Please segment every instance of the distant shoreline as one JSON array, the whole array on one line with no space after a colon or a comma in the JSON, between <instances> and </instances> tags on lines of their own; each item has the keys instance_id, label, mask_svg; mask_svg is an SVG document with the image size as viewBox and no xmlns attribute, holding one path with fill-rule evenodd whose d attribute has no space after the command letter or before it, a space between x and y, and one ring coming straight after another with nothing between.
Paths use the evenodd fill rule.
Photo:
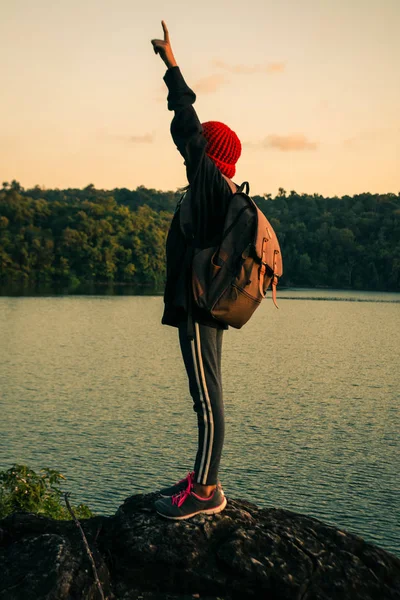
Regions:
<instances>
[{"instance_id":1,"label":"distant shoreline","mask_svg":"<svg viewBox=\"0 0 400 600\"><path fill-rule=\"evenodd\" d=\"M50 285L33 285L13 284L0 286L0 297L41 297L64 296L93 296L97 295L116 296L163 296L164 288L152 286L148 284L138 284L134 285L124 282L114 282L110 283L104 282L83 282L76 286ZM400 302L400 292L381 290L364 290L344 288L331 288L322 286L312 287L283 287L278 288L278 297L283 300L311 300L326 301L333 300L367 302L373 301L378 302L389 302L393 303ZM359 298L342 298L336 294L350 294L395 295L398 299L387 300L383 299ZM324 295L316 297L319 293ZM309 295L303 295L309 291Z\"/></svg>"}]
</instances>

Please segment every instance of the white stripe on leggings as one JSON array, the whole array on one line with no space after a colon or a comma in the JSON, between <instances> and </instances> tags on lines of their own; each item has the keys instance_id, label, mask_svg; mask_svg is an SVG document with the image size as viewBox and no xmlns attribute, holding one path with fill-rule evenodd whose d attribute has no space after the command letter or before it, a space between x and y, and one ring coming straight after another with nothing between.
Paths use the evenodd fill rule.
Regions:
<instances>
[{"instance_id":1,"label":"white stripe on leggings","mask_svg":"<svg viewBox=\"0 0 400 600\"><path fill-rule=\"evenodd\" d=\"M208 425L207 414L205 405L205 401L201 385L200 386L199 373L194 342L194 340L191 340L191 344L192 356L194 367L197 386L199 391L202 408L204 425L203 453L201 462L200 473L204 464L206 447L208 435ZM200 483L201 479L197 482Z\"/></svg>"},{"instance_id":2,"label":"white stripe on leggings","mask_svg":"<svg viewBox=\"0 0 400 600\"><path fill-rule=\"evenodd\" d=\"M195 326L195 337L197 346L198 366L196 364L196 370L199 369L201 380L203 384L204 393L202 402L204 421L207 425L207 412L209 419L209 435L204 437L203 453L200 467L200 471L198 475L199 483L206 484L209 470L214 438L214 428L213 415L204 370L201 349L201 345L199 324L196 321ZM199 383L199 378L197 374L197 380ZM200 392L202 389L200 385Z\"/></svg>"}]
</instances>

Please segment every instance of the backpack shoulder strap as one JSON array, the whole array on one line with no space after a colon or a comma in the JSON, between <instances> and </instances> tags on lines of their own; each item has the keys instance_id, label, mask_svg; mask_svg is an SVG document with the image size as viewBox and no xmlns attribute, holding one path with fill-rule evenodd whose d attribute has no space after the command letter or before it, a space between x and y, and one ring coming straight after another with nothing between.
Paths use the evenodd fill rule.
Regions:
<instances>
[{"instance_id":1,"label":"backpack shoulder strap","mask_svg":"<svg viewBox=\"0 0 400 600\"><path fill-rule=\"evenodd\" d=\"M236 193L241 193L243 192L249 195L250 189L249 183L246 181L242 183L237 190Z\"/></svg>"},{"instance_id":2,"label":"backpack shoulder strap","mask_svg":"<svg viewBox=\"0 0 400 600\"><path fill-rule=\"evenodd\" d=\"M176 205L174 212L174 215L179 210L183 200L186 194L186 190L180 197Z\"/></svg>"}]
</instances>

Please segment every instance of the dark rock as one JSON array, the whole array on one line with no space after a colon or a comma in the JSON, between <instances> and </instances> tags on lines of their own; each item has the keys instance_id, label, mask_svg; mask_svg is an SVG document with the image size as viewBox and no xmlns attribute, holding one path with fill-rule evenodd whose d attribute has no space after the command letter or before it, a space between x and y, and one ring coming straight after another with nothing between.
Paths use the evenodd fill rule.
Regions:
<instances>
[{"instance_id":1,"label":"dark rock","mask_svg":"<svg viewBox=\"0 0 400 600\"><path fill-rule=\"evenodd\" d=\"M175 522L162 519L153 510L154 494L129 497L113 517L98 517L81 522L94 558L104 594L110 600L190 600L194 598L205 600L244 600L248 599L279 600L400 600L400 560L356 536L329 526L315 519L280 509L260 509L248 502L230 500L224 512L214 516L199 516L187 521ZM73 522L61 522L30 514L18 513L0 521L0 600L97 600L100 595L80 532Z\"/></svg>"}]
</instances>

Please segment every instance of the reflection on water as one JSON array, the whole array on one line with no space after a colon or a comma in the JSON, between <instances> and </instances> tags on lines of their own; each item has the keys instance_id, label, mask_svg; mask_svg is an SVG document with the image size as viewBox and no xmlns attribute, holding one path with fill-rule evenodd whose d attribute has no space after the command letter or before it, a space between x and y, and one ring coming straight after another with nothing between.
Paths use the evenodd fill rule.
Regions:
<instances>
[{"instance_id":1,"label":"reflection on water","mask_svg":"<svg viewBox=\"0 0 400 600\"><path fill-rule=\"evenodd\" d=\"M225 334L223 367L227 426L221 477L227 496L245 497L263 506L279 506L308 514L351 530L400 555L400 486L397 471L399 454L400 324L399 295L322 291L316 295L338 299L314 302L311 291L285 291L280 294L280 311L276 310L271 301L265 302L242 331L230 330ZM175 329L161 326L162 301L160 297L75 296L38 298L0 298L0 390L2 407L0 425L0 468L7 468L14 462L29 464L32 468L53 467L66 475L76 502L86 502L98 512L113 513L128 494L149 491L182 477L192 466L197 436L195 418L188 395Z\"/></svg>"}]
</instances>

